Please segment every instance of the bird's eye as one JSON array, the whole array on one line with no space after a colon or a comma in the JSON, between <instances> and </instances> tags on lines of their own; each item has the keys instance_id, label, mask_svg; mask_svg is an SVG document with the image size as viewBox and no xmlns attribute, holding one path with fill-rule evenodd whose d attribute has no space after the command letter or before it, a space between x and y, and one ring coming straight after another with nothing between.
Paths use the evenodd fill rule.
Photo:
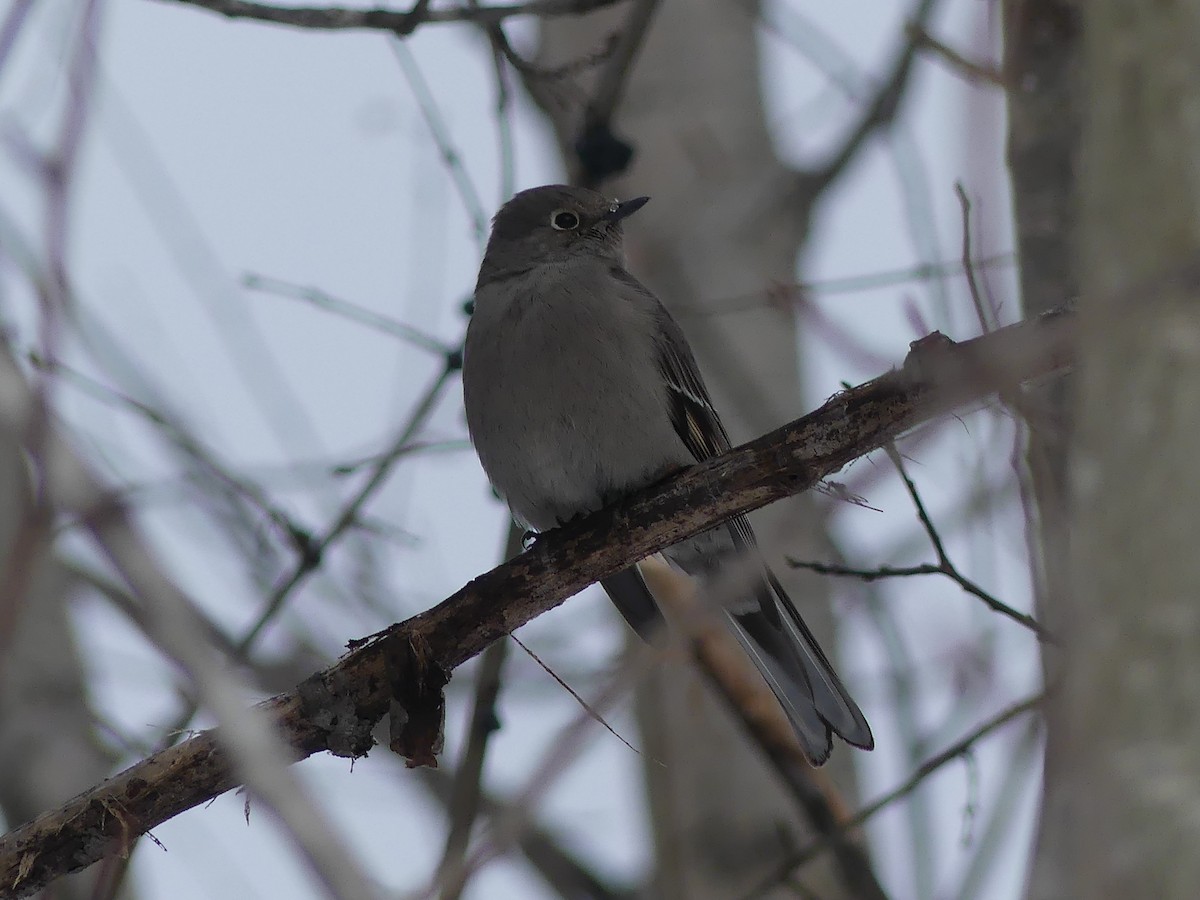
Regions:
<instances>
[{"instance_id":1,"label":"bird's eye","mask_svg":"<svg viewBox=\"0 0 1200 900\"><path fill-rule=\"evenodd\" d=\"M554 212L551 216L551 224L554 229L559 230L574 230L579 224L579 218L574 212L560 210Z\"/></svg>"}]
</instances>

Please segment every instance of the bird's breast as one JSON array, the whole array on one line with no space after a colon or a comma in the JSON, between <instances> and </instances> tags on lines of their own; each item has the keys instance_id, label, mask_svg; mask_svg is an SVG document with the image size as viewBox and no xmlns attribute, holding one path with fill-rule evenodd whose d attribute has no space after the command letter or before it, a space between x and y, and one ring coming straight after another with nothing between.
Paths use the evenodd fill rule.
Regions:
<instances>
[{"instance_id":1,"label":"bird's breast","mask_svg":"<svg viewBox=\"0 0 1200 900\"><path fill-rule=\"evenodd\" d=\"M539 530L596 508L686 463L671 426L648 314L613 291L584 289L590 279L533 279L507 287L511 295L492 305L479 301L468 334L463 376L469 429L486 473L517 515Z\"/></svg>"}]
</instances>

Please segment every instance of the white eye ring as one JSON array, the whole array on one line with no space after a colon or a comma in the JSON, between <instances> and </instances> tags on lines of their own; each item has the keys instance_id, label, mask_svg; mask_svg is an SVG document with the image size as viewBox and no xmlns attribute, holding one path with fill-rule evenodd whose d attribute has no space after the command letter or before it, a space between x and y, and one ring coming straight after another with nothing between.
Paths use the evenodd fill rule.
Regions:
<instances>
[{"instance_id":1,"label":"white eye ring","mask_svg":"<svg viewBox=\"0 0 1200 900\"><path fill-rule=\"evenodd\" d=\"M552 229L565 231L574 229L578 227L580 223L578 215L568 210L564 210L560 209L553 212L550 218L550 222Z\"/></svg>"}]
</instances>

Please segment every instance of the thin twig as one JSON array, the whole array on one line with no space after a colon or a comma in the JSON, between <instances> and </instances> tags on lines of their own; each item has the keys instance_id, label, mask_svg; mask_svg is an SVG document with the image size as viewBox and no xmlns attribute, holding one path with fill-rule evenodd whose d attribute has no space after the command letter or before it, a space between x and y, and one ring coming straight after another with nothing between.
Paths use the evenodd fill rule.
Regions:
<instances>
[{"instance_id":1,"label":"thin twig","mask_svg":"<svg viewBox=\"0 0 1200 900\"><path fill-rule=\"evenodd\" d=\"M915 790L932 774L950 762L971 752L976 743L1015 719L1038 708L1045 700L1045 693L1040 693L1002 711L944 750L925 761L901 784L858 811L853 817L842 823L839 830L850 831L859 827L879 812ZM783 881L796 869L817 856L831 845L830 838L820 838L791 856L779 870L745 896L745 900L753 900Z\"/></svg>"},{"instance_id":2,"label":"thin twig","mask_svg":"<svg viewBox=\"0 0 1200 900\"><path fill-rule=\"evenodd\" d=\"M1000 860L1007 864L1009 843L1014 832L1014 820L1028 808L1022 801L1027 800L1033 783L1040 782L1041 772L1040 759L1042 746L1038 738L1040 722L1032 720L1005 763L1004 772L992 794L995 799L976 844L976 849L956 890L944 895L955 900L972 900L985 893L984 882L991 868Z\"/></svg>"},{"instance_id":3,"label":"thin twig","mask_svg":"<svg viewBox=\"0 0 1200 900\"><path fill-rule=\"evenodd\" d=\"M472 224L476 242L481 245L486 237L488 226L488 218L479 193L464 166L461 155L455 145L437 101L414 56L406 44L397 37L388 43L412 91L446 169L455 185Z\"/></svg>"},{"instance_id":4,"label":"thin twig","mask_svg":"<svg viewBox=\"0 0 1200 900\"><path fill-rule=\"evenodd\" d=\"M962 254L961 258L969 289L982 332L986 333L996 328L996 314L993 308L989 317L972 262L971 217L971 204L961 180L955 184L955 191L960 203L961 210Z\"/></svg>"},{"instance_id":5,"label":"thin twig","mask_svg":"<svg viewBox=\"0 0 1200 900\"><path fill-rule=\"evenodd\" d=\"M303 301L320 309L340 316L443 357L457 349L435 337L416 328L314 287L302 285L269 276L249 272L243 275L242 282L247 289L282 297Z\"/></svg>"},{"instance_id":6,"label":"thin twig","mask_svg":"<svg viewBox=\"0 0 1200 900\"><path fill-rule=\"evenodd\" d=\"M1007 89L1008 85L1000 71L993 66L977 63L964 56L933 36L927 29L918 26L914 23L908 26L909 37L919 49L928 50L948 64L952 69L964 77L968 82L987 85Z\"/></svg>"},{"instance_id":7,"label":"thin twig","mask_svg":"<svg viewBox=\"0 0 1200 900\"><path fill-rule=\"evenodd\" d=\"M391 32L398 36L408 36L420 25L432 23L465 22L481 23L498 22L517 16L533 16L541 18L582 15L614 4L620 0L530 0L521 4L428 9L428 0L418 0L409 12L380 9L356 9L344 7L293 7L240 0L160 0L204 9L232 19L245 19L310 29L329 30L365 29Z\"/></svg>"},{"instance_id":8,"label":"thin twig","mask_svg":"<svg viewBox=\"0 0 1200 900\"><path fill-rule=\"evenodd\" d=\"M267 624L272 620L295 589L319 566L322 556L347 530L356 520L360 510L388 478L395 463L407 449L412 439L423 427L457 368L457 364L449 364L441 370L420 400L409 419L393 442L391 449L375 463L370 474L360 489L341 511L325 532L313 541L307 554L300 559L291 573L282 579L270 596L252 625L237 644L239 658L244 658Z\"/></svg>"},{"instance_id":9,"label":"thin twig","mask_svg":"<svg viewBox=\"0 0 1200 900\"><path fill-rule=\"evenodd\" d=\"M636 747L614 729L604 718L599 711L592 706L545 662L514 634L510 634L509 638L515 643L562 688L563 688L582 709L589 714L607 731L637 756L643 755Z\"/></svg>"},{"instance_id":10,"label":"thin twig","mask_svg":"<svg viewBox=\"0 0 1200 900\"><path fill-rule=\"evenodd\" d=\"M918 708L920 700L913 663L914 657L903 630L899 625L896 605L887 602L878 588L869 583L855 594L865 608L868 620L874 625L879 640L887 655L885 706L895 722L898 754L906 767L915 768L922 762L926 751L925 742L918 726L920 719ZM934 862L933 855L936 814L930 792L915 792L903 809L908 823L904 834L909 846L902 852L912 861L915 896L927 897L934 893ZM835 556L844 557L835 547Z\"/></svg>"},{"instance_id":11,"label":"thin twig","mask_svg":"<svg viewBox=\"0 0 1200 900\"><path fill-rule=\"evenodd\" d=\"M1019 611L1000 600L961 573L949 558L938 530L931 520L915 483L909 478L901 457L891 444L883 447L900 474L925 533L933 547L938 562L905 567L883 566L868 568L857 567L788 558L789 566L818 574L842 577L853 577L869 582L883 579L940 574L951 579L964 591L980 599L992 610L1002 614L1032 631L1041 641L1058 644L1058 639L1031 615Z\"/></svg>"},{"instance_id":12,"label":"thin twig","mask_svg":"<svg viewBox=\"0 0 1200 900\"><path fill-rule=\"evenodd\" d=\"M521 834L530 826L537 807L552 786L584 749L586 735L597 721L604 721L599 714L613 705L645 674L649 663L650 654L639 654L632 663L613 674L598 697L592 702L571 722L563 728L535 766L525 786L516 796L504 814L493 817L479 845L456 866L446 873L440 873L428 889L415 895L425 900L437 896L443 877L449 878L451 884L463 883L489 863L519 843Z\"/></svg>"},{"instance_id":13,"label":"thin twig","mask_svg":"<svg viewBox=\"0 0 1200 900\"><path fill-rule=\"evenodd\" d=\"M233 473L229 467L222 464L217 453L205 445L180 422L148 404L94 379L80 371L61 363L52 367L40 358L32 361L38 369L52 372L96 399L129 410L159 430L168 441L194 462L201 473L210 476L213 481L249 503L278 528L281 535L292 545L301 547L311 539L307 532L260 487L247 479Z\"/></svg>"},{"instance_id":14,"label":"thin twig","mask_svg":"<svg viewBox=\"0 0 1200 900\"><path fill-rule=\"evenodd\" d=\"M955 581L963 590L979 598L991 609L1008 617L1034 632L1040 640L1058 644L1058 639L1032 616L1021 612L999 600L959 572L950 559L946 551L939 532L930 518L916 485L908 475L901 456L891 443L883 447L901 476L920 521L930 541L938 560L938 571Z\"/></svg>"}]
</instances>

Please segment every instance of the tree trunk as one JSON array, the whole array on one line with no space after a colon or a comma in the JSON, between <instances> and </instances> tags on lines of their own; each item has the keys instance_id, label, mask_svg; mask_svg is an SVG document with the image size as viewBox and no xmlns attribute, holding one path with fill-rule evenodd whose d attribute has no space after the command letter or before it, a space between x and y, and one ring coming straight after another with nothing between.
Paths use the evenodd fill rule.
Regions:
<instances>
[{"instance_id":1,"label":"tree trunk","mask_svg":"<svg viewBox=\"0 0 1200 900\"><path fill-rule=\"evenodd\" d=\"M1081 110L1079 74L1081 40L1078 9L1074 0L1007 0L1004 7L1005 59L1009 120L1008 152L1024 314L1029 318L1076 299L1079 292L1077 257L1077 167ZM1025 409L1030 430L1026 461L1036 503L1034 579L1039 618L1058 634L1068 630L1070 535L1068 467L1072 430L1070 377L1064 376L1025 393ZM1050 734L1045 749L1039 849L1031 867L1029 894L1031 900L1057 900L1067 895L1055 836L1067 833L1069 812L1063 785L1063 768L1071 765L1056 731ZM1049 646L1043 656L1044 679L1051 685L1057 680L1059 649Z\"/></svg>"},{"instance_id":2,"label":"tree trunk","mask_svg":"<svg viewBox=\"0 0 1200 900\"><path fill-rule=\"evenodd\" d=\"M1072 765L1064 773L1071 811L1068 834L1042 836L1066 860L1066 895L1075 898L1192 898L1200 885L1200 658L1200 557L1195 546L1200 527L1200 482L1193 476L1200 449L1200 316L1196 252L1200 242L1200 54L1200 3L1195 0L1139 4L1116 0L1093 0L1083 6L1086 97L1081 163L1081 360L1076 455L1072 463L1075 609L1060 702L1050 723Z\"/></svg>"}]
</instances>

